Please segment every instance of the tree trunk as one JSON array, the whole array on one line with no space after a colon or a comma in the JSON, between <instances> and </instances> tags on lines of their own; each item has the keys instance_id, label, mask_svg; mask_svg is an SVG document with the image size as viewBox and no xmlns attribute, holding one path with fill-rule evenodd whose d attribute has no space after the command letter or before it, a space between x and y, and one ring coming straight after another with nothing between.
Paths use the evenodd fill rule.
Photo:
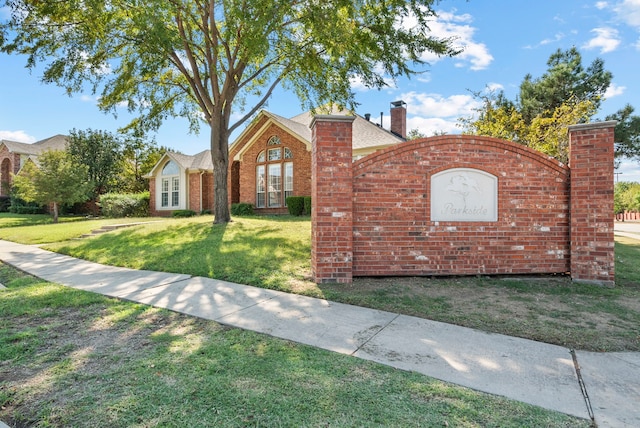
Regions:
<instances>
[{"instance_id":1,"label":"tree trunk","mask_svg":"<svg viewBox=\"0 0 640 428\"><path fill-rule=\"evenodd\" d=\"M228 157L228 132L221 119L217 121L212 121L210 142L211 144L211 153L213 164L214 188L214 224L223 224L231 221L230 217L228 195L228 166L229 162Z\"/></svg>"},{"instance_id":2,"label":"tree trunk","mask_svg":"<svg viewBox=\"0 0 640 428\"><path fill-rule=\"evenodd\" d=\"M57 202L53 202L53 223L58 223L58 216L59 218L58 211L58 206Z\"/></svg>"}]
</instances>

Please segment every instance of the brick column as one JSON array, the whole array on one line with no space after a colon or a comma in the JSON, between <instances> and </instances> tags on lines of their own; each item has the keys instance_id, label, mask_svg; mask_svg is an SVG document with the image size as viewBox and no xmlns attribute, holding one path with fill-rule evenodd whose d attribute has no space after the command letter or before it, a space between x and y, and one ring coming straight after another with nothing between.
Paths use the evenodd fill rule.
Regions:
<instances>
[{"instance_id":1,"label":"brick column","mask_svg":"<svg viewBox=\"0 0 640 428\"><path fill-rule=\"evenodd\" d=\"M615 120L570 126L569 133L571 184L570 196L571 246L571 276L574 281L614 286L614 213L613 209L614 167L614 134Z\"/></svg>"},{"instance_id":2,"label":"brick column","mask_svg":"<svg viewBox=\"0 0 640 428\"><path fill-rule=\"evenodd\" d=\"M311 263L315 283L337 282L342 283L351 283L352 279L353 238L352 231L353 208L352 191L352 128L353 116L330 116L321 115L315 116L310 126L312 131L312 211L311 215L312 225L312 240Z\"/></svg>"}]
</instances>

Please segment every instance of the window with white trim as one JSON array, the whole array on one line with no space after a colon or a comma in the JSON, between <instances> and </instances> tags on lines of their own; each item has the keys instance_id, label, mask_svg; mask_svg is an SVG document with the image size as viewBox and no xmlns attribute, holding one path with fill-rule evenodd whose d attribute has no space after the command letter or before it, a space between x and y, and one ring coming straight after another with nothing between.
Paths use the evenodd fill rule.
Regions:
<instances>
[{"instance_id":1,"label":"window with white trim","mask_svg":"<svg viewBox=\"0 0 640 428\"><path fill-rule=\"evenodd\" d=\"M277 208L286 206L286 198L293 195L294 184L293 177L293 153L290 148L285 147L281 147L282 143L279 137L273 135L267 142L267 148L259 153L256 158L256 208Z\"/></svg>"},{"instance_id":2,"label":"window with white trim","mask_svg":"<svg viewBox=\"0 0 640 428\"><path fill-rule=\"evenodd\" d=\"M257 165L257 171L256 178L257 176L256 187L257 194L256 201L256 208L266 208L266 193L265 170L265 165Z\"/></svg>"},{"instance_id":3,"label":"window with white trim","mask_svg":"<svg viewBox=\"0 0 640 428\"><path fill-rule=\"evenodd\" d=\"M162 208L175 208L179 207L180 199L180 176L179 178L180 169L176 163L172 161L168 161L163 168L161 174L161 186L160 203Z\"/></svg>"}]
</instances>

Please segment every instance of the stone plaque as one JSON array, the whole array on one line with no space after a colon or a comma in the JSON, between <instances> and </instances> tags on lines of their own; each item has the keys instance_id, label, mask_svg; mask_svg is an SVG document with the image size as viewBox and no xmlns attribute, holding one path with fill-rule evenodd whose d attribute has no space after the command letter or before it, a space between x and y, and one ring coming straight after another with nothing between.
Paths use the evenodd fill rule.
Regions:
<instances>
[{"instance_id":1,"label":"stone plaque","mask_svg":"<svg viewBox=\"0 0 640 428\"><path fill-rule=\"evenodd\" d=\"M498 180L496 176L480 170L468 168L455 168L439 172L431 177L431 221L488 222L498 221Z\"/></svg>"}]
</instances>

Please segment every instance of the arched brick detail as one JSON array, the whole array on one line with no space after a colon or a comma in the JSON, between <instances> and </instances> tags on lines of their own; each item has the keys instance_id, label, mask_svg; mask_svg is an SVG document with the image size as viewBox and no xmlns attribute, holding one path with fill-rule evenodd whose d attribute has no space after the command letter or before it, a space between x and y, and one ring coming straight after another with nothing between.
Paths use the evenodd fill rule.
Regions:
<instances>
[{"instance_id":1,"label":"arched brick detail","mask_svg":"<svg viewBox=\"0 0 640 428\"><path fill-rule=\"evenodd\" d=\"M569 169L555 160L518 144L493 138L470 136L440 136L405 143L376 153L354 163L353 275L440 275L463 274L561 273L569 271ZM452 168L470 168L484 171L498 177L498 222L430 221L431 176Z\"/></svg>"}]
</instances>

